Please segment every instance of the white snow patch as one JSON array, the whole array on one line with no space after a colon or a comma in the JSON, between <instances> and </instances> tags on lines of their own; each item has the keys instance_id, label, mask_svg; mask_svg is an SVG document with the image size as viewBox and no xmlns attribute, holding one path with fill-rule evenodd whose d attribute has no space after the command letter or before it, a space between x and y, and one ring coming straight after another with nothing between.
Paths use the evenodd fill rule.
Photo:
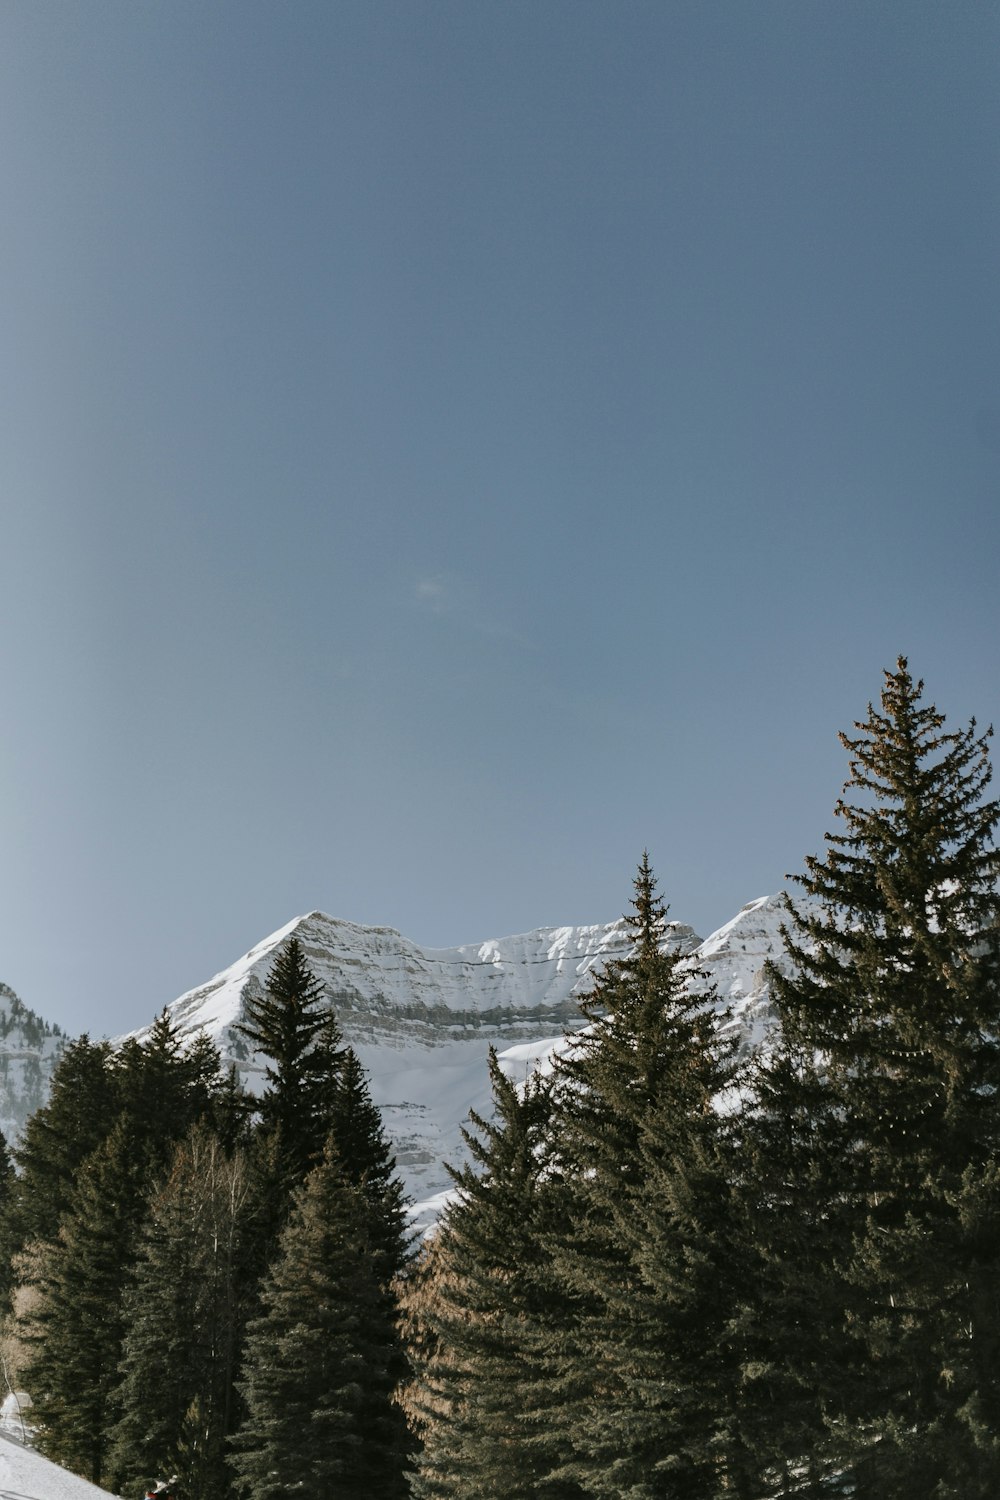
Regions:
<instances>
[{"instance_id":1,"label":"white snow patch","mask_svg":"<svg viewBox=\"0 0 1000 1500\"><path fill-rule=\"evenodd\" d=\"M0 1500L93 1500L97 1497L108 1497L111 1493L73 1474L17 1441L5 1432L0 1431Z\"/></svg>"}]
</instances>

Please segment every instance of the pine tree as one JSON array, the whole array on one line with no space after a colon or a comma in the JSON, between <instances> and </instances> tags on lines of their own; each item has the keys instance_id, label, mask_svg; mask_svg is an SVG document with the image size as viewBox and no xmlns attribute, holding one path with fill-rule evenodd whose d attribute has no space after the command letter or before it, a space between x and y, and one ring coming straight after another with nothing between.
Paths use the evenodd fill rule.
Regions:
<instances>
[{"instance_id":1,"label":"pine tree","mask_svg":"<svg viewBox=\"0 0 1000 1500\"><path fill-rule=\"evenodd\" d=\"M556 1131L573 1205L570 1231L552 1243L555 1272L576 1299L575 1316L561 1336L566 1364L588 1374L586 1383L558 1416L572 1435L572 1456L562 1471L591 1496L708 1498L724 1491L746 1493L746 1462L731 1413L739 1378L731 1327L744 1253L732 1224L733 1130L715 1109L716 1099L734 1084L733 1061L717 1032L711 992L695 993L690 966L666 947L666 908L658 897L648 857L644 855L635 880L633 911L626 919L635 941L629 956L608 965L582 1006L591 1024L568 1047L558 1065Z\"/></svg>"},{"instance_id":2,"label":"pine tree","mask_svg":"<svg viewBox=\"0 0 1000 1500\"><path fill-rule=\"evenodd\" d=\"M119 1414L115 1405L121 1380L120 1363L126 1324L124 1301L132 1281L147 1202L179 1139L193 1119L212 1107L214 1091L220 1084L217 1051L201 1047L184 1050L165 1012L145 1042L129 1041L116 1056L79 1049L66 1079L79 1078L89 1087L71 1100L64 1079L50 1116L58 1126L33 1133L32 1169L42 1189L26 1203L50 1215L61 1190L64 1196L57 1229L50 1239L33 1241L18 1263L26 1293L21 1325L31 1349L27 1379L38 1409L43 1450L98 1483L107 1470L111 1428ZM65 1126L79 1117L83 1140L98 1137L100 1142L82 1162L68 1195L61 1184L73 1151ZM96 1122L82 1109L104 1097L118 1106L115 1114Z\"/></svg>"},{"instance_id":3,"label":"pine tree","mask_svg":"<svg viewBox=\"0 0 1000 1500\"><path fill-rule=\"evenodd\" d=\"M279 1140L289 1191L302 1181L321 1153L329 1131L341 1061L340 1038L334 1016L324 1001L324 988L311 971L298 938L289 938L275 957L263 994L245 1000L245 1018L238 1029L266 1060L265 1073L267 1085L260 1100L259 1109L263 1128Z\"/></svg>"},{"instance_id":4,"label":"pine tree","mask_svg":"<svg viewBox=\"0 0 1000 1500\"><path fill-rule=\"evenodd\" d=\"M213 1093L210 1106L205 1118L225 1151L231 1156L238 1148L247 1148L251 1137L250 1119L253 1107L253 1100L244 1090L236 1063L231 1063Z\"/></svg>"},{"instance_id":5,"label":"pine tree","mask_svg":"<svg viewBox=\"0 0 1000 1500\"><path fill-rule=\"evenodd\" d=\"M54 1238L61 1218L71 1198L79 1166L105 1139L118 1115L122 1098L109 1042L91 1042L86 1034L67 1045L54 1070L47 1103L30 1117L15 1153L18 1175L11 1207L13 1240L19 1245L36 1240L47 1241Z\"/></svg>"},{"instance_id":6,"label":"pine tree","mask_svg":"<svg viewBox=\"0 0 1000 1500\"><path fill-rule=\"evenodd\" d=\"M113 1063L123 1112L128 1116L137 1142L149 1153L158 1170L166 1166L175 1145L195 1122L211 1116L226 1087L217 1046L202 1032L186 1042L168 1009L163 1009L142 1041L130 1037L115 1055Z\"/></svg>"},{"instance_id":7,"label":"pine tree","mask_svg":"<svg viewBox=\"0 0 1000 1500\"><path fill-rule=\"evenodd\" d=\"M408 1444L401 1410L393 1401L399 1348L394 1299L376 1275L369 1239L370 1210L362 1192L348 1181L332 1141L297 1193L292 1215L281 1239L280 1252L264 1287L262 1315L250 1325L242 1388L249 1416L235 1439L233 1462L239 1489L250 1500L269 1500L296 1492L338 1495L347 1500L396 1500L407 1493L405 1469Z\"/></svg>"},{"instance_id":8,"label":"pine tree","mask_svg":"<svg viewBox=\"0 0 1000 1500\"><path fill-rule=\"evenodd\" d=\"M0 1131L0 1308L7 1309L13 1282L13 1260L16 1248L13 1219L13 1204L16 1187L16 1176L6 1139Z\"/></svg>"},{"instance_id":9,"label":"pine tree","mask_svg":"<svg viewBox=\"0 0 1000 1500\"><path fill-rule=\"evenodd\" d=\"M147 1472L176 1473L186 1500L221 1500L230 1492L231 1476L226 1459L226 1441L235 1429L241 1410L234 1387L243 1334L252 1302L253 1285L246 1273L247 1225L252 1209L243 1157L227 1154L213 1132L198 1125L177 1150L169 1177L146 1213L133 1285L126 1298L121 1389L117 1401L122 1414L113 1431L108 1469L117 1490L136 1489Z\"/></svg>"},{"instance_id":10,"label":"pine tree","mask_svg":"<svg viewBox=\"0 0 1000 1500\"><path fill-rule=\"evenodd\" d=\"M844 1319L839 1268L849 1254L848 1212L835 1187L845 1118L825 1093L812 1049L792 1045L786 1037L779 1052L755 1060L753 1093L757 1104L745 1114L743 1170L736 1177L737 1206L733 1216L752 1248L735 1318L743 1354L744 1381L738 1412L741 1438L757 1477L757 1496L826 1497L844 1465L840 1437L826 1417L837 1407L834 1395L843 1366L859 1355Z\"/></svg>"},{"instance_id":11,"label":"pine tree","mask_svg":"<svg viewBox=\"0 0 1000 1500\"><path fill-rule=\"evenodd\" d=\"M33 1267L37 1299L21 1329L31 1354L23 1379L32 1393L42 1452L99 1485L105 1477L111 1419L125 1325L123 1307L133 1260L131 1246L137 1236L147 1183L145 1166L122 1120L82 1168L75 1192L56 1239L38 1245Z\"/></svg>"},{"instance_id":12,"label":"pine tree","mask_svg":"<svg viewBox=\"0 0 1000 1500\"><path fill-rule=\"evenodd\" d=\"M828 834L826 855L807 859L802 885L810 902L791 911L786 962L771 975L786 1051L765 1083L761 1124L768 1145L784 1130L798 1187L796 1204L773 1195L768 1254L779 1288L795 1283L815 1294L818 1317L808 1326L815 1353L798 1374L803 1386L822 1363L822 1424L784 1435L800 1454L821 1444L831 1469L850 1468L858 1497L987 1496L1000 1491L1000 1397L993 1363L1000 1335L995 1289L1000 1273L1000 1094L1000 860L993 842L1000 806L983 798L991 776L987 740L974 727L950 732L901 659L885 680L881 701L844 741L851 771L836 810L844 831Z\"/></svg>"},{"instance_id":13,"label":"pine tree","mask_svg":"<svg viewBox=\"0 0 1000 1500\"><path fill-rule=\"evenodd\" d=\"M413 1490L419 1496L474 1500L513 1500L529 1494L539 1500L568 1500L581 1494L577 1484L549 1477L566 1459L566 1443L544 1417L562 1380L558 1365L548 1359L548 1345L558 1293L549 1280L546 1235L553 1229L559 1196L545 1169L549 1090L543 1079L531 1078L520 1092L505 1076L492 1049L489 1057L495 1116L488 1121L472 1113L473 1131L464 1132L473 1161L453 1174L459 1190L405 1291L408 1340L415 1373L404 1399L413 1427L423 1443Z\"/></svg>"},{"instance_id":14,"label":"pine tree","mask_svg":"<svg viewBox=\"0 0 1000 1500\"><path fill-rule=\"evenodd\" d=\"M352 1047L337 1052L337 1068L334 1091L328 1114L329 1126L343 1170L349 1182L362 1192L371 1211L370 1238L372 1253L378 1257L377 1274L386 1287L403 1271L409 1257L409 1236L402 1183L396 1174L396 1163L386 1138L380 1112L372 1100L369 1086L360 1062Z\"/></svg>"}]
</instances>

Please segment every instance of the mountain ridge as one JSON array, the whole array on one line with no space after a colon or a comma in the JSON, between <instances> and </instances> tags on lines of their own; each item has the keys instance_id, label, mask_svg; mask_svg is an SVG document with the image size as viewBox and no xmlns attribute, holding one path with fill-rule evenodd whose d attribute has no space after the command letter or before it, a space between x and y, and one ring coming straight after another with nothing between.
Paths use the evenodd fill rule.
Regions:
<instances>
[{"instance_id":1,"label":"mountain ridge","mask_svg":"<svg viewBox=\"0 0 1000 1500\"><path fill-rule=\"evenodd\" d=\"M552 927L445 948L422 947L389 926L365 926L315 910L286 922L204 983L184 993L166 1007L183 1038L206 1032L252 1090L261 1087L263 1067L238 1029L247 998L262 991L280 945L294 934L367 1073L419 1223L428 1220L451 1181L445 1165L465 1159L461 1128L471 1110L490 1113L487 1049L494 1045L506 1073L519 1082L532 1067L544 1066L565 1035L583 1024L579 998L589 990L595 970L630 951L631 933L623 917L609 923ZM787 914L783 895L756 898L704 941L687 923L668 922L664 945L680 953L690 971L689 986L698 993L716 985L721 1025L736 1030L742 1047L760 1047L772 1025L765 964L781 960L780 924ZM4 986L0 986L0 1127L15 1134L24 1121L25 1087L5 1091L8 1077L15 1086L24 1067L34 1081L31 1094L40 1104L65 1038L34 1015ZM5 1055L4 1015L31 1015L40 1040L32 1061L14 1056L25 1040L19 1032ZM142 1038L148 1026L127 1035Z\"/></svg>"},{"instance_id":2,"label":"mountain ridge","mask_svg":"<svg viewBox=\"0 0 1000 1500\"><path fill-rule=\"evenodd\" d=\"M417 1204L417 1219L428 1216L451 1180L444 1163L456 1164L466 1156L460 1130L470 1111L490 1113L487 1048L495 1045L505 1071L518 1082L531 1067L542 1065L566 1034L584 1023L578 1000L589 990L595 969L631 950L631 932L623 917L606 924L536 928L526 933L448 948L425 948L387 927L366 927L315 911L285 924L211 979L175 1000L168 1010L182 1034L207 1030L227 1061L235 1062L249 1088L259 1084L262 1068L238 1030L247 996L260 992L280 944L294 934L337 1015L345 1040L354 1047L369 1077L374 1101L380 1108L407 1191ZM784 896L757 897L705 941L686 923L668 922L664 943L690 963L692 989L701 992L716 984L721 1015L747 1048L761 1045L770 1026L765 964L779 955Z\"/></svg>"}]
</instances>

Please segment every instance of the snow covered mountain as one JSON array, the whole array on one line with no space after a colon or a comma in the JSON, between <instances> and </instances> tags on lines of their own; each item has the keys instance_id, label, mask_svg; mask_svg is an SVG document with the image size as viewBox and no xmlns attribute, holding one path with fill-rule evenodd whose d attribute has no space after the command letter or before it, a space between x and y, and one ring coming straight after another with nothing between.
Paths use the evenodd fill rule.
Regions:
<instances>
[{"instance_id":1,"label":"snow covered mountain","mask_svg":"<svg viewBox=\"0 0 1000 1500\"><path fill-rule=\"evenodd\" d=\"M525 934L452 949L424 949L389 928L359 926L315 912L286 924L208 982L179 998L169 1009L181 1032L207 1031L252 1087L262 1070L237 1030L247 996L261 991L280 945L293 934L301 944L310 967L325 987L347 1041L355 1048L368 1074L408 1190L425 1217L433 1216L435 1199L451 1184L444 1164L463 1157L460 1129L470 1109L488 1113L490 1104L486 1060L489 1044L496 1046L508 1075L520 1079L550 1051L557 1038L580 1023L579 996L589 989L595 969L628 950L628 929L623 921L603 925L539 929ZM713 981L747 1045L759 1044L766 1032L768 1011L763 965L780 952L781 897L755 900L704 943L688 925L671 923L667 942L708 976L691 978L698 991Z\"/></svg>"},{"instance_id":2,"label":"snow covered mountain","mask_svg":"<svg viewBox=\"0 0 1000 1500\"><path fill-rule=\"evenodd\" d=\"M227 1061L235 1061L251 1088L262 1071L236 1028L244 1013L245 998L262 991L278 949L292 935L299 940L310 968L325 987L346 1040L354 1047L369 1077L409 1193L418 1201L430 1200L450 1184L444 1163L462 1158L460 1127L470 1109L489 1110L486 1054L490 1043L502 1052L513 1044L547 1043L580 1020L578 996L589 987L592 971L628 949L628 929L623 921L605 925L552 928L452 949L424 949L390 928L361 926L315 912L286 924L208 982L176 1000L168 1009L182 1033L207 1030ZM695 950L699 940L691 928L673 923L669 941L684 953Z\"/></svg>"},{"instance_id":3,"label":"snow covered mountain","mask_svg":"<svg viewBox=\"0 0 1000 1500\"><path fill-rule=\"evenodd\" d=\"M493 1044L508 1075L518 1081L550 1055L565 1031L580 1025L579 997L589 989L595 970L627 951L628 930L623 920L603 925L549 928L451 949L423 948L389 928L362 926L315 912L291 921L204 984L178 998L168 1009L183 1035L207 1032L252 1088L260 1082L262 1066L237 1030L247 996L261 992L282 942L295 935L369 1076L409 1194L419 1206L418 1223L434 1217L437 1197L451 1185L444 1163L462 1160L461 1126L471 1110L490 1112L486 1051ZM762 1043L770 1023L764 964L781 955L782 897L754 900L704 942L688 925L671 923L667 943L691 963L693 989L715 984L721 1006L746 1047ZM17 1133L29 1113L41 1103L65 1038L28 1010L11 990L0 984L0 1126L9 1137Z\"/></svg>"}]
</instances>

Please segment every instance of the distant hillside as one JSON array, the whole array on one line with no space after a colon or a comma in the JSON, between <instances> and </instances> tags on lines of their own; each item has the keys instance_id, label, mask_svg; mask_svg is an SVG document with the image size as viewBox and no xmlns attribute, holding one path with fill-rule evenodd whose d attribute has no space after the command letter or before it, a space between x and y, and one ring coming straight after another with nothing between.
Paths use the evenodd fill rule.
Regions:
<instances>
[{"instance_id":1,"label":"distant hillside","mask_svg":"<svg viewBox=\"0 0 1000 1500\"><path fill-rule=\"evenodd\" d=\"M45 1102L52 1070L66 1043L66 1038L57 1026L50 1025L26 1006L9 986L0 982L0 1129L9 1142L15 1137L30 1114Z\"/></svg>"}]
</instances>

